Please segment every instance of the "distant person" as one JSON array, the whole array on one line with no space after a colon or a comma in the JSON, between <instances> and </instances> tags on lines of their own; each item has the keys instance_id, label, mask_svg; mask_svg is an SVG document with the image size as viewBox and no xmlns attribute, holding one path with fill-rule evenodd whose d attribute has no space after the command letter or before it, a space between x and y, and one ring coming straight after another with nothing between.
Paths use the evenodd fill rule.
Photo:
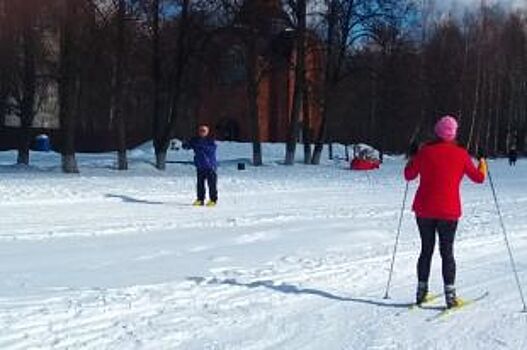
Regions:
<instances>
[{"instance_id":1,"label":"distant person","mask_svg":"<svg viewBox=\"0 0 527 350\"><path fill-rule=\"evenodd\" d=\"M436 241L436 232L439 238L440 252L442 259L442 271L446 304L448 308L459 306L462 302L457 298L455 288L456 264L453 252L456 231L461 214L460 185L465 174L473 181L477 183L483 183L487 175L487 165L484 159L480 159L478 169L473 163L467 151L456 143L458 124L455 118L447 116L439 120L435 127L436 140L424 145L420 150L413 145L415 154L411 155L404 172L407 182L420 178L419 186L413 206L421 239L421 251L417 266L418 282L416 297L416 303L420 305L427 300L428 292L428 283L432 258Z\"/></svg>"},{"instance_id":2,"label":"distant person","mask_svg":"<svg viewBox=\"0 0 527 350\"><path fill-rule=\"evenodd\" d=\"M515 147L512 147L509 151L509 156L508 154L509 162L510 166L515 166L518 158L518 153Z\"/></svg>"},{"instance_id":3,"label":"distant person","mask_svg":"<svg viewBox=\"0 0 527 350\"><path fill-rule=\"evenodd\" d=\"M217 163L216 154L217 146L214 139L210 135L210 128L206 125L200 125L198 129L198 136L191 139L187 142L183 143L182 148L189 150L191 149L195 152L194 161L197 171L197 198L193 205L196 206L201 206L214 207L217 203L218 199L217 182ZM207 182L209 193L209 201L205 204L206 191L205 186L205 182Z\"/></svg>"}]
</instances>

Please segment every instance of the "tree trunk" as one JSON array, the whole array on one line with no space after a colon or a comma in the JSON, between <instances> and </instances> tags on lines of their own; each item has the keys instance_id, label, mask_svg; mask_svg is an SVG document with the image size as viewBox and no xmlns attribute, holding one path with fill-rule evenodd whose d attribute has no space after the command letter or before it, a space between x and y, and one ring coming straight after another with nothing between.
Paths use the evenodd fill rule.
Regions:
<instances>
[{"instance_id":1,"label":"tree trunk","mask_svg":"<svg viewBox=\"0 0 527 350\"><path fill-rule=\"evenodd\" d=\"M319 165L320 163L325 141L326 141L327 137L329 106L328 107L329 99L329 86L326 85L324 95L325 95L323 105L321 122L314 148L311 160L311 164L315 165Z\"/></svg>"},{"instance_id":2,"label":"tree trunk","mask_svg":"<svg viewBox=\"0 0 527 350\"><path fill-rule=\"evenodd\" d=\"M25 22L23 25L23 70L22 87L23 93L22 97L20 118L21 122L21 136L18 151L17 164L29 165L29 151L31 134L30 130L35 116L36 84L36 68L35 64L36 46L36 40L33 28L33 16L30 14L26 14Z\"/></svg>"},{"instance_id":3,"label":"tree trunk","mask_svg":"<svg viewBox=\"0 0 527 350\"><path fill-rule=\"evenodd\" d=\"M303 134L304 156L304 164L311 164L312 159L311 138L311 126L310 119L309 94L307 86L303 97L303 129L302 136Z\"/></svg>"},{"instance_id":4,"label":"tree trunk","mask_svg":"<svg viewBox=\"0 0 527 350\"><path fill-rule=\"evenodd\" d=\"M60 107L59 115L62 138L62 170L66 173L79 173L75 155L75 121L73 103L72 103L80 89L80 82L77 75L77 60L75 56L75 48L74 25L77 15L77 5L75 1L67 0L63 0L64 12L62 18L60 60L59 109Z\"/></svg>"},{"instance_id":5,"label":"tree trunk","mask_svg":"<svg viewBox=\"0 0 527 350\"><path fill-rule=\"evenodd\" d=\"M369 111L370 121L369 125L368 132L370 136L370 143L375 136L376 132L375 133L377 122L378 98L378 84L377 80L379 76L373 72L370 74L371 78L371 100L369 104ZM417 137L420 132L419 125L416 125L412 138L412 140Z\"/></svg>"},{"instance_id":6,"label":"tree trunk","mask_svg":"<svg viewBox=\"0 0 527 350\"><path fill-rule=\"evenodd\" d=\"M293 103L291 111L290 122L286 147L285 165L294 165L299 127L300 114L302 109L303 95L305 88L305 48L306 44L305 40L306 28L306 0L298 0L296 6L296 16L298 20L297 36L296 41L296 60L295 65Z\"/></svg>"},{"instance_id":7,"label":"tree trunk","mask_svg":"<svg viewBox=\"0 0 527 350\"><path fill-rule=\"evenodd\" d=\"M469 58L469 39L467 34L464 41L463 62L461 77L461 85L459 93L459 108L457 118L458 116L458 121L459 125L462 125L464 116L464 112L465 108L464 109L465 97L465 88L467 71Z\"/></svg>"},{"instance_id":8,"label":"tree trunk","mask_svg":"<svg viewBox=\"0 0 527 350\"><path fill-rule=\"evenodd\" d=\"M328 23L326 35L327 54L325 68L323 93L322 104L322 116L321 121L316 139L311 161L312 165L319 165L320 163L325 141L326 141L328 128L328 115L331 81L335 69L334 64L334 52L335 30L337 23L337 3L333 0L329 2L327 19Z\"/></svg>"},{"instance_id":9,"label":"tree trunk","mask_svg":"<svg viewBox=\"0 0 527 350\"><path fill-rule=\"evenodd\" d=\"M514 79L511 79L511 87L509 105L508 113L507 118L506 132L505 139L505 143L503 146L503 151L508 154L509 150L510 142L512 138L512 122L514 111L514 104L515 100L514 97L515 93L515 88Z\"/></svg>"},{"instance_id":10,"label":"tree trunk","mask_svg":"<svg viewBox=\"0 0 527 350\"><path fill-rule=\"evenodd\" d=\"M493 146L493 155L496 156L499 154L499 137L501 130L500 120L500 116L502 112L502 108L496 108L495 115L493 133L494 131ZM498 87L498 93L496 106L500 106L501 100L501 85L499 82Z\"/></svg>"},{"instance_id":11,"label":"tree trunk","mask_svg":"<svg viewBox=\"0 0 527 350\"><path fill-rule=\"evenodd\" d=\"M496 84L497 84L496 88L495 99L496 99L494 103L495 107L494 116L494 123L492 144L492 152L494 156L498 156L499 152L499 135L501 131L501 127L500 123L501 117L503 110L502 106L503 96L503 89L501 76L497 75L496 78Z\"/></svg>"},{"instance_id":12,"label":"tree trunk","mask_svg":"<svg viewBox=\"0 0 527 350\"><path fill-rule=\"evenodd\" d=\"M256 42L257 38L250 36L249 40L246 44L247 48L247 92L249 112L249 118L251 123L253 152L253 166L260 166L263 164L261 143L260 138L260 126L258 106L259 85L259 81L257 69L257 65L258 55L256 49Z\"/></svg>"},{"instance_id":13,"label":"tree trunk","mask_svg":"<svg viewBox=\"0 0 527 350\"><path fill-rule=\"evenodd\" d=\"M419 114L420 112L419 120L416 125L411 136L410 141L408 146L414 143L421 138L423 129L427 124L427 105L430 93L426 81L426 58L423 52L420 54L419 67L419 102ZM428 31L430 18L434 12L435 3L429 1L422 3L425 5L422 12L421 25L421 45L425 45L428 40ZM383 144L383 140L379 140L379 144Z\"/></svg>"},{"instance_id":14,"label":"tree trunk","mask_svg":"<svg viewBox=\"0 0 527 350\"><path fill-rule=\"evenodd\" d=\"M307 164L311 164L312 158L312 150L311 143L309 142L304 141L304 163Z\"/></svg>"},{"instance_id":15,"label":"tree trunk","mask_svg":"<svg viewBox=\"0 0 527 350\"><path fill-rule=\"evenodd\" d=\"M63 153L62 156L62 169L64 173L75 174L79 173L76 158L74 153L68 153L70 154Z\"/></svg>"},{"instance_id":16,"label":"tree trunk","mask_svg":"<svg viewBox=\"0 0 527 350\"><path fill-rule=\"evenodd\" d=\"M22 165L29 165L30 157L30 151L31 135L30 128L26 126L22 126L20 130L18 149L17 158L17 164Z\"/></svg>"},{"instance_id":17,"label":"tree trunk","mask_svg":"<svg viewBox=\"0 0 527 350\"><path fill-rule=\"evenodd\" d=\"M177 53L174 62L175 73L171 79L171 87L169 90L170 96L170 107L168 123L162 121L158 128L158 132L156 132L157 140L154 141L156 150L156 165L159 170L166 170L166 158L170 140L174 133L180 110L183 91L183 80L189 54L188 49L188 39L190 4L190 0L183 0L182 5L180 25L177 41Z\"/></svg>"},{"instance_id":18,"label":"tree trunk","mask_svg":"<svg viewBox=\"0 0 527 350\"><path fill-rule=\"evenodd\" d=\"M7 108L8 85L7 80L8 66L7 51L9 46L6 32L6 28L8 28L6 12L5 10L4 13L0 13L0 129L4 127ZM6 0L0 0L0 7L5 9L6 5Z\"/></svg>"},{"instance_id":19,"label":"tree trunk","mask_svg":"<svg viewBox=\"0 0 527 350\"><path fill-rule=\"evenodd\" d=\"M473 154L477 156L481 154L481 152L485 153L486 151L482 149L482 143L487 109L487 105L488 101L487 96L488 75L486 69L482 69L481 77L480 92L480 103L478 107L478 115L479 117L476 122L476 128L473 149L472 148Z\"/></svg>"},{"instance_id":20,"label":"tree trunk","mask_svg":"<svg viewBox=\"0 0 527 350\"><path fill-rule=\"evenodd\" d=\"M256 166L261 166L263 165L263 161L262 146L261 142L257 141L258 142L253 142L252 147L253 145L253 165Z\"/></svg>"},{"instance_id":21,"label":"tree trunk","mask_svg":"<svg viewBox=\"0 0 527 350\"><path fill-rule=\"evenodd\" d=\"M159 170L166 170L166 161L167 151L162 152L164 151L158 152L157 149L155 154L156 158L156 168Z\"/></svg>"},{"instance_id":22,"label":"tree trunk","mask_svg":"<svg viewBox=\"0 0 527 350\"><path fill-rule=\"evenodd\" d=\"M516 123L516 141L515 139L516 150L521 153L523 153L525 148L525 142L526 120L526 111L527 109L525 95L526 97L525 84L521 84L521 97L519 119Z\"/></svg>"},{"instance_id":23,"label":"tree trunk","mask_svg":"<svg viewBox=\"0 0 527 350\"><path fill-rule=\"evenodd\" d=\"M322 114L321 123L319 131L313 152L311 162L314 165L319 165L320 163L325 141L327 137L328 119L328 115L329 113L327 105L322 109ZM329 99L329 96L325 97ZM324 101L324 106L326 103Z\"/></svg>"},{"instance_id":24,"label":"tree trunk","mask_svg":"<svg viewBox=\"0 0 527 350\"><path fill-rule=\"evenodd\" d=\"M118 170L127 170L128 168L128 163L126 147L125 146L124 150L119 150L118 153ZM121 138L122 140L122 135Z\"/></svg>"},{"instance_id":25,"label":"tree trunk","mask_svg":"<svg viewBox=\"0 0 527 350\"><path fill-rule=\"evenodd\" d=\"M156 163L155 165L158 170L165 171L166 169L166 162L168 150L168 148L165 144L162 139L160 140L154 141L154 148L156 159Z\"/></svg>"},{"instance_id":26,"label":"tree trunk","mask_svg":"<svg viewBox=\"0 0 527 350\"><path fill-rule=\"evenodd\" d=\"M124 43L125 38L124 31L124 24L126 12L126 7L125 0L119 0L118 6L117 23L117 34L115 38L115 49L114 66L112 72L112 99L110 113L110 119L114 125L116 131L117 145L118 170L127 170L128 166L126 142L126 128L123 111L123 91L124 87L123 80L124 79L123 70L125 50Z\"/></svg>"},{"instance_id":27,"label":"tree trunk","mask_svg":"<svg viewBox=\"0 0 527 350\"><path fill-rule=\"evenodd\" d=\"M0 86L0 129L4 127L5 125L5 121L7 109L7 94L8 94L4 86Z\"/></svg>"},{"instance_id":28,"label":"tree trunk","mask_svg":"<svg viewBox=\"0 0 527 350\"><path fill-rule=\"evenodd\" d=\"M152 5L152 13L153 17L152 24L152 67L153 89L153 115L152 136L156 159L156 168L160 170L166 170L166 150L163 150L162 140L162 136L161 136L164 124L163 118L161 114L161 65L160 42L160 0L153 0Z\"/></svg>"},{"instance_id":29,"label":"tree trunk","mask_svg":"<svg viewBox=\"0 0 527 350\"><path fill-rule=\"evenodd\" d=\"M481 53L478 53L477 65L477 69L476 84L474 94L474 98L471 116L470 127L466 146L469 151L473 150L473 143L475 134L476 124L477 119L476 118L478 113L477 113L479 106L480 93L481 77Z\"/></svg>"},{"instance_id":30,"label":"tree trunk","mask_svg":"<svg viewBox=\"0 0 527 350\"><path fill-rule=\"evenodd\" d=\"M0 124L0 128L4 128L7 114L7 105L9 93L9 85L7 80L10 79L6 76L8 75L6 67L5 68L6 62L2 60L0 56ZM2 50L0 47L0 55Z\"/></svg>"},{"instance_id":31,"label":"tree trunk","mask_svg":"<svg viewBox=\"0 0 527 350\"><path fill-rule=\"evenodd\" d=\"M20 148L18 149L17 158L17 164L20 165L29 165L30 156L29 153L29 147L23 147L25 148Z\"/></svg>"},{"instance_id":32,"label":"tree trunk","mask_svg":"<svg viewBox=\"0 0 527 350\"><path fill-rule=\"evenodd\" d=\"M311 161L313 165L319 165L321 160L321 156L323 151L324 144L322 143L316 142L313 152L312 159L312 161Z\"/></svg>"},{"instance_id":33,"label":"tree trunk","mask_svg":"<svg viewBox=\"0 0 527 350\"><path fill-rule=\"evenodd\" d=\"M494 80L492 75L488 80L489 88L488 96L487 113L487 126L486 130L484 147L486 155L487 156L492 153L491 146L491 141L490 143L492 132L492 128L493 114L495 110L494 97L495 97Z\"/></svg>"}]
</instances>

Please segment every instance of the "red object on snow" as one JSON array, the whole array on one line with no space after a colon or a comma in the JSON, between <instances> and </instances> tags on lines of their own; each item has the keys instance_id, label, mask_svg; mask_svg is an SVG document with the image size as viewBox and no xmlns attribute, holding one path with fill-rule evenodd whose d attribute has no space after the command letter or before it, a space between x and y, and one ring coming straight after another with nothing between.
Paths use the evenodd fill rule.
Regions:
<instances>
[{"instance_id":1,"label":"red object on snow","mask_svg":"<svg viewBox=\"0 0 527 350\"><path fill-rule=\"evenodd\" d=\"M449 220L457 220L461 217L460 182L466 174L473 182L482 183L485 179L485 175L479 171L473 163L467 150L453 143L441 141L424 146L408 164L405 169L404 174L407 181L415 180L419 176L420 184L413 205L413 209L417 216L423 218Z\"/></svg>"},{"instance_id":2,"label":"red object on snow","mask_svg":"<svg viewBox=\"0 0 527 350\"><path fill-rule=\"evenodd\" d=\"M351 169L354 170L362 171L375 170L380 168L380 164L381 164L379 160L369 160L356 158L351 161Z\"/></svg>"}]
</instances>

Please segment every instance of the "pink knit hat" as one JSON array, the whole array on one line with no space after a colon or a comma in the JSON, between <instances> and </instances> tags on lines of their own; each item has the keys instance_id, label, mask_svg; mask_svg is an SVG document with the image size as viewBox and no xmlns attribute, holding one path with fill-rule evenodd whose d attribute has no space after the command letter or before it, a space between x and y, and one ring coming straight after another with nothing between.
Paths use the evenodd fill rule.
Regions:
<instances>
[{"instance_id":1,"label":"pink knit hat","mask_svg":"<svg viewBox=\"0 0 527 350\"><path fill-rule=\"evenodd\" d=\"M455 140L457 136L458 126L458 122L454 117L450 116L443 116L437 123L434 130L437 136L442 140L450 142Z\"/></svg>"}]
</instances>

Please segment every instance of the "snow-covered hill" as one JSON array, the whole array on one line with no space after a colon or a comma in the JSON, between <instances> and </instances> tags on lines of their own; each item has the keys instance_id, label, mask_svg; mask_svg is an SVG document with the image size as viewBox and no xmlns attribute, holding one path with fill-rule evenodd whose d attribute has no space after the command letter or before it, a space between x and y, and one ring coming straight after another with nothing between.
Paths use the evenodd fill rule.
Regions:
<instances>
[{"instance_id":1,"label":"snow-covered hill","mask_svg":"<svg viewBox=\"0 0 527 350\"><path fill-rule=\"evenodd\" d=\"M194 173L189 152L172 152L167 173L160 173L149 164L153 158L149 146L131 152L131 170L121 174L113 169L113 155L80 155L81 176L69 176L59 173L59 158L53 154L33 154L31 169L10 166L16 155L0 152L0 349L381 349L527 349L527 315L519 313L521 306L510 268L489 187L466 183L464 187L465 217L460 226L456 251L458 262L458 286L461 296L474 297L488 290L489 297L443 320L427 321L437 310L408 310L407 304L413 300L415 284L414 273L419 241L411 212L405 212L402 239L395 271L391 301L382 299L404 186L400 173L405 161L400 158L388 158L380 171L368 173L350 172L343 161L326 161L320 168L299 164L291 168L279 165L283 150L282 145L265 145L265 167L236 171L236 163L250 158L250 145L220 144L220 204L216 209L194 208L189 205L194 198ZM509 168L504 161L491 161L491 165L524 285L527 290L527 163L520 162L516 169ZM441 291L439 257L434 260L432 289ZM336 147L337 155L344 155L343 147Z\"/></svg>"}]
</instances>

